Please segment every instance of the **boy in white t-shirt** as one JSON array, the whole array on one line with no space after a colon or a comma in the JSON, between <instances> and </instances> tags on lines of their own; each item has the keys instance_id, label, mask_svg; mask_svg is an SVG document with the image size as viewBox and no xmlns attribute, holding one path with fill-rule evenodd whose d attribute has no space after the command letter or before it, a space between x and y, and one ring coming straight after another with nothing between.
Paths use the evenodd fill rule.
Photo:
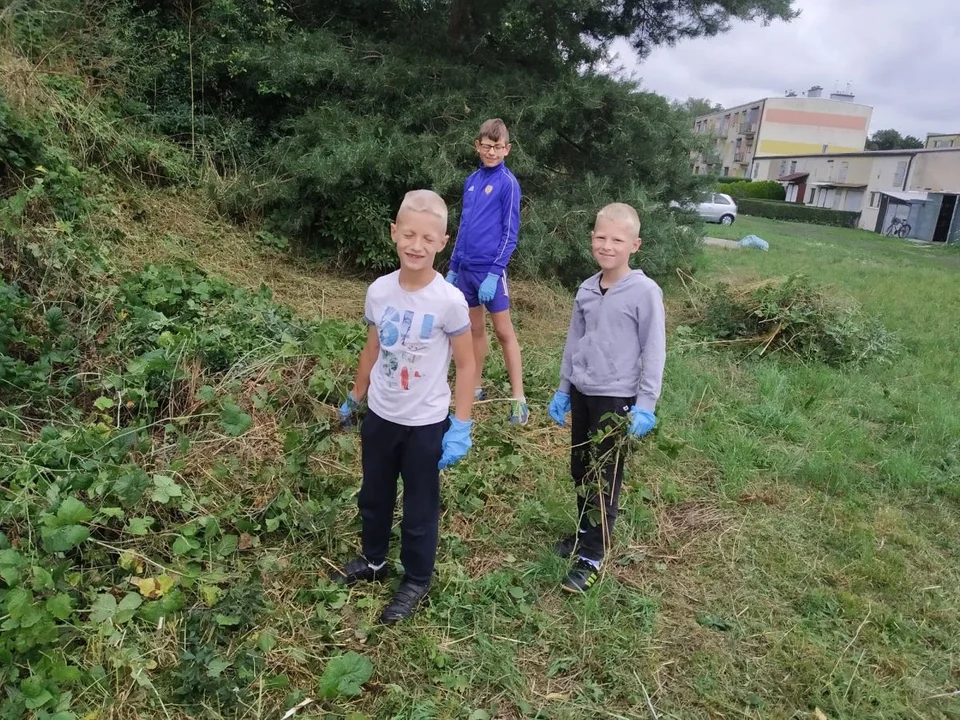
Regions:
<instances>
[{"instance_id":1,"label":"boy in white t-shirt","mask_svg":"<svg viewBox=\"0 0 960 720\"><path fill-rule=\"evenodd\" d=\"M396 592L379 619L388 625L410 616L429 591L437 551L439 515L439 471L463 458L469 449L475 364L471 339L468 305L462 293L433 269L434 258L447 245L447 208L440 196L426 189L408 192L389 231L399 254L400 269L375 281L368 289L364 311L369 333L359 361L355 385L339 412L345 424L354 416L366 394L369 411L361 424L363 478L358 500L362 524L362 554L334 573L333 579L344 584L385 579L390 572L386 561L396 499L398 475L404 487L401 529L401 559L405 574ZM456 367L455 412L448 417L451 395L447 377L452 356Z\"/></svg>"}]
</instances>

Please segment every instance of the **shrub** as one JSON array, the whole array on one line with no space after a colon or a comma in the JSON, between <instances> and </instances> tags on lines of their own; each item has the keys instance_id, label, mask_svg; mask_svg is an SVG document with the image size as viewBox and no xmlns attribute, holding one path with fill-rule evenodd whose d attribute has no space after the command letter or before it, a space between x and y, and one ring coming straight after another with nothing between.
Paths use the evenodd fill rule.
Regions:
<instances>
[{"instance_id":1,"label":"shrub","mask_svg":"<svg viewBox=\"0 0 960 720\"><path fill-rule=\"evenodd\" d=\"M750 198L783 201L785 197L785 189L781 184L775 181L740 182L724 184L718 184L716 190L730 195L736 199Z\"/></svg>"},{"instance_id":2,"label":"shrub","mask_svg":"<svg viewBox=\"0 0 960 720\"><path fill-rule=\"evenodd\" d=\"M888 361L897 351L897 338L876 319L865 314L858 305L839 301L811 283L804 275L794 275L784 278L775 278L741 287L731 287L723 282L708 288L701 285L698 320L693 324L701 336L711 340L729 342L731 346L762 355L780 353L806 361L811 360L833 365L858 365L871 361Z\"/></svg>"},{"instance_id":3,"label":"shrub","mask_svg":"<svg viewBox=\"0 0 960 720\"><path fill-rule=\"evenodd\" d=\"M859 219L860 213L847 211L840 211L824 208L820 208L794 203L781 202L751 198L738 199L738 209L741 214L798 222L841 227L856 227Z\"/></svg>"},{"instance_id":4,"label":"shrub","mask_svg":"<svg viewBox=\"0 0 960 720\"><path fill-rule=\"evenodd\" d=\"M750 178L737 177L731 176L721 176L716 179L717 185L727 185L741 183L748 183L752 182ZM717 189L719 191L725 191Z\"/></svg>"}]
</instances>

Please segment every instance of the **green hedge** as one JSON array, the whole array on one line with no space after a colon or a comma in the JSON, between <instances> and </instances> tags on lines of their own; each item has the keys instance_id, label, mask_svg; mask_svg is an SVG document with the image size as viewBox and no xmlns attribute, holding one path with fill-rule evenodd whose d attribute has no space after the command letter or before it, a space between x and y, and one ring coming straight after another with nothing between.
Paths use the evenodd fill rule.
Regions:
<instances>
[{"instance_id":1,"label":"green hedge","mask_svg":"<svg viewBox=\"0 0 960 720\"><path fill-rule=\"evenodd\" d=\"M790 221L832 226L856 228L860 214L856 212L846 211L840 211L824 208L811 207L801 204L749 198L738 199L738 210L740 214Z\"/></svg>"},{"instance_id":2,"label":"green hedge","mask_svg":"<svg viewBox=\"0 0 960 720\"><path fill-rule=\"evenodd\" d=\"M774 181L764 181L746 182L742 181L735 183L717 184L716 191L726 193L738 200L746 198L781 201L785 200L785 188L781 183Z\"/></svg>"},{"instance_id":3,"label":"green hedge","mask_svg":"<svg viewBox=\"0 0 960 720\"><path fill-rule=\"evenodd\" d=\"M748 178L729 176L722 176L717 178L717 184L719 185L739 183L750 183L752 179Z\"/></svg>"}]
</instances>

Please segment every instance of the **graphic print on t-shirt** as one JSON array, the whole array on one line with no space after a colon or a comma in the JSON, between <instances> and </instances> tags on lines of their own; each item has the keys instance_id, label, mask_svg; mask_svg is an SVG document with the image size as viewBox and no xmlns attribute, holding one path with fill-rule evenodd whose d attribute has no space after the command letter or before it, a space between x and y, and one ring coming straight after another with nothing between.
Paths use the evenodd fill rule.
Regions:
<instances>
[{"instance_id":1,"label":"graphic print on t-shirt","mask_svg":"<svg viewBox=\"0 0 960 720\"><path fill-rule=\"evenodd\" d=\"M407 392L411 390L422 379L426 377L418 366L423 358L435 321L435 316L429 313L419 315L419 321L416 312L409 310L400 311L391 306L386 306L377 325L381 350L380 357L380 370L391 390ZM411 339L411 333L416 328L417 333L416 341Z\"/></svg>"}]
</instances>

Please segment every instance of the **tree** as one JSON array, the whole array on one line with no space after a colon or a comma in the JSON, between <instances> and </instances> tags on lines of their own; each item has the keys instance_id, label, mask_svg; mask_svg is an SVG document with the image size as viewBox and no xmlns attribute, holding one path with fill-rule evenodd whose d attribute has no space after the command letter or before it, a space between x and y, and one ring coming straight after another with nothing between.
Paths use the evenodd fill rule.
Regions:
<instances>
[{"instance_id":1,"label":"tree","mask_svg":"<svg viewBox=\"0 0 960 720\"><path fill-rule=\"evenodd\" d=\"M690 97L684 101L673 101L672 107L692 119L719 111L723 109L722 105L718 103L713 103L706 98L698 98Z\"/></svg>"},{"instance_id":2,"label":"tree","mask_svg":"<svg viewBox=\"0 0 960 720\"><path fill-rule=\"evenodd\" d=\"M901 136L898 130L892 129L876 130L865 143L865 150L885 150L908 149L918 149L924 146L923 141L911 135Z\"/></svg>"},{"instance_id":3,"label":"tree","mask_svg":"<svg viewBox=\"0 0 960 720\"><path fill-rule=\"evenodd\" d=\"M89 38L70 47L102 47L111 64L92 57L91 73L114 84L132 112L170 136L202 149L229 177L219 206L238 218L259 221L328 257L377 271L394 265L395 256L384 228L406 189L431 186L450 201L451 227L456 226L464 175L476 160L472 141L480 121L501 116L511 129L511 165L523 185L525 235L515 261L518 271L575 284L594 268L585 240L595 210L615 198L638 206L644 217L643 265L653 275L666 275L681 264L696 242L664 208L667 200L694 197L702 182L690 175L689 158L707 138L695 139L689 114L710 101L691 99L684 110L603 71L614 39L627 39L641 57L656 45L723 32L733 19L769 21L796 17L792 0L286 0L111 0L82 4L89 22L72 24Z\"/></svg>"},{"instance_id":4,"label":"tree","mask_svg":"<svg viewBox=\"0 0 960 720\"><path fill-rule=\"evenodd\" d=\"M642 59L656 46L674 44L682 39L716 35L729 29L732 20L771 22L777 19L788 21L798 16L799 12L793 9L794 0L557 0L550 2L539 0L451 0L425 5L442 8L446 16L447 38L453 43L475 52L478 44L490 40L510 55L552 57L570 64L592 66L606 57L610 44L617 39L627 39Z\"/></svg>"}]
</instances>

